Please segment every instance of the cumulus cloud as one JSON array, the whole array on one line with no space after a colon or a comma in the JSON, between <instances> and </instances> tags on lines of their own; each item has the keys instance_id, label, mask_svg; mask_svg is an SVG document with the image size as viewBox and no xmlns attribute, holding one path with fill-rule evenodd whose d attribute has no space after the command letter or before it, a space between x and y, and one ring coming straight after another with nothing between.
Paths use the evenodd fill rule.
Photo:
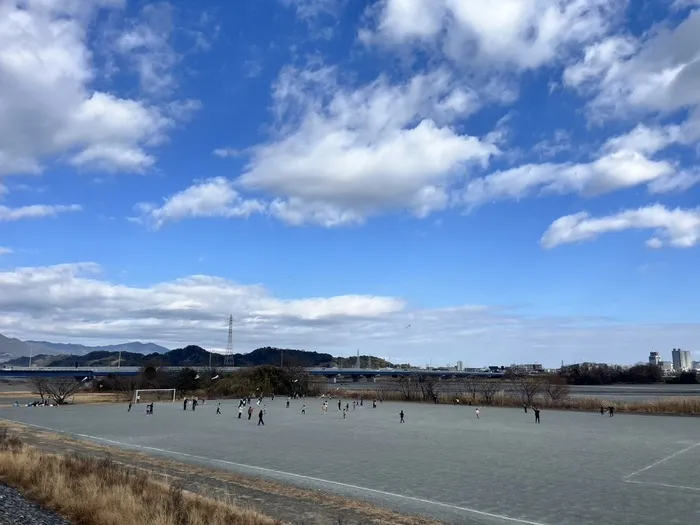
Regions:
<instances>
[{"instance_id":1,"label":"cumulus cloud","mask_svg":"<svg viewBox=\"0 0 700 525\"><path fill-rule=\"evenodd\" d=\"M572 50L599 38L609 31L617 19L617 15L624 9L625 3L618 0L501 0L497 2L486 0L382 0L372 10L374 17L374 26L361 32L361 38L367 42L379 42L391 45L411 44L420 47L427 44L433 46L455 63L470 68L499 68L512 67L522 70L538 68L567 57Z\"/></svg>"},{"instance_id":2,"label":"cumulus cloud","mask_svg":"<svg viewBox=\"0 0 700 525\"><path fill-rule=\"evenodd\" d=\"M595 43L586 49L582 59L568 68L564 74L565 83L585 94L594 96L589 106L595 117L601 119L632 117L653 113L668 115L679 110L697 108L700 103L700 93L697 89L700 79L700 41L697 37L700 27L700 10L694 9L676 26L661 24L644 37L613 36ZM685 134L680 139L691 145L700 138L700 134Z\"/></svg>"},{"instance_id":3,"label":"cumulus cloud","mask_svg":"<svg viewBox=\"0 0 700 525\"><path fill-rule=\"evenodd\" d=\"M97 0L50 2L31 2L11 0L0 3L0 115L0 175L28 173L40 173L48 162L55 160L68 163L80 168L110 171L141 172L154 165L153 148L165 140L167 131L176 123L174 112L139 99L125 98L95 88L94 84L101 74L96 66L89 36L99 8L118 9L124 2L113 0ZM124 53L140 61L143 80L147 77L142 45L136 45L136 32L145 40L144 33L136 31L122 35ZM163 72L158 69L143 83L150 83L153 77L163 80ZM156 60L148 60L150 64L162 63L159 54Z\"/></svg>"},{"instance_id":4,"label":"cumulus cloud","mask_svg":"<svg viewBox=\"0 0 700 525\"><path fill-rule=\"evenodd\" d=\"M438 353L444 360L462 360L472 366L528 361L542 362L554 366L562 359L572 362L592 359L606 362L611 344L619 351L620 359L636 362L640 347L669 346L668 340L691 340L700 336L700 327L685 325L624 325L609 319L590 318L522 316L502 308L470 305L427 310L411 308L401 298L366 295L280 299L260 285L243 285L216 276L196 275L140 287L114 284L101 277L101 267L93 262L41 267L31 267L0 270L0 333L11 337L91 344L106 344L132 340L151 341L173 348L195 343L215 351L225 349L229 314L234 317L234 350L244 352L266 345L297 348L349 355L357 351L424 365Z\"/></svg>"},{"instance_id":5,"label":"cumulus cloud","mask_svg":"<svg viewBox=\"0 0 700 525\"><path fill-rule=\"evenodd\" d=\"M445 70L418 76L403 84L392 84L384 78L353 90L339 86L333 69L299 70L288 68L283 71L274 89L275 111L280 125L276 139L251 149L252 158L237 183L243 189L276 197L269 209L283 219L293 218L292 223L314 222L327 226L358 222L369 216L385 211L407 209L419 217L445 208L452 183L467 175L472 165L485 166L499 151L495 145L457 131L449 125L472 114L480 105L476 94L458 83Z\"/></svg>"},{"instance_id":6,"label":"cumulus cloud","mask_svg":"<svg viewBox=\"0 0 700 525\"><path fill-rule=\"evenodd\" d=\"M175 222L185 218L210 217L246 217L254 213L263 213L266 208L262 202L252 199L243 199L234 188L232 182L222 176L197 182L186 189L170 197L166 198L161 206L150 203L140 203L135 206L140 215L132 219L157 229L167 222Z\"/></svg>"},{"instance_id":7,"label":"cumulus cloud","mask_svg":"<svg viewBox=\"0 0 700 525\"><path fill-rule=\"evenodd\" d=\"M55 217L61 213L82 211L81 205L31 205L13 208L0 205L0 222L8 222L26 219L31 219L51 217Z\"/></svg>"},{"instance_id":8,"label":"cumulus cloud","mask_svg":"<svg viewBox=\"0 0 700 525\"><path fill-rule=\"evenodd\" d=\"M634 229L654 231L654 236L647 241L647 246L654 248L669 246L680 248L691 248L700 242L700 209L670 209L658 204L632 210L628 210L612 215L600 217L591 217L586 211L562 217L553 222L541 238L541 245L546 248L552 248L559 245L593 240L604 234Z\"/></svg>"}]
</instances>

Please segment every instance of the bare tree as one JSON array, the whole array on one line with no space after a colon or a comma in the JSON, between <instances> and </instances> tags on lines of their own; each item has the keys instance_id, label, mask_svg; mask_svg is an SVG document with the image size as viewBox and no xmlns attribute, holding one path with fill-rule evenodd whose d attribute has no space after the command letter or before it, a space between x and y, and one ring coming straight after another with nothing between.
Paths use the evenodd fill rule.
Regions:
<instances>
[{"instance_id":1,"label":"bare tree","mask_svg":"<svg viewBox=\"0 0 700 525\"><path fill-rule=\"evenodd\" d=\"M461 382L461 387L464 388L471 399L472 402L475 402L477 397L481 393L480 386L480 382L481 378L472 376L467 376L465 380Z\"/></svg>"},{"instance_id":2,"label":"bare tree","mask_svg":"<svg viewBox=\"0 0 700 525\"><path fill-rule=\"evenodd\" d=\"M534 375L520 375L513 378L513 383L523 402L527 405L531 405L534 399L540 394L546 390L547 382L546 378Z\"/></svg>"},{"instance_id":3,"label":"bare tree","mask_svg":"<svg viewBox=\"0 0 700 525\"><path fill-rule=\"evenodd\" d=\"M434 376L422 374L418 376L417 380L421 394L424 400L432 400L437 402L438 396L439 395L437 387L438 379Z\"/></svg>"},{"instance_id":4,"label":"bare tree","mask_svg":"<svg viewBox=\"0 0 700 525\"><path fill-rule=\"evenodd\" d=\"M484 403L488 404L492 403L495 396L500 389L501 385L500 381L484 378L479 378L477 385L478 391Z\"/></svg>"},{"instance_id":5,"label":"bare tree","mask_svg":"<svg viewBox=\"0 0 700 525\"><path fill-rule=\"evenodd\" d=\"M65 404L67 398L81 389L82 383L73 377L56 377L52 378L48 378L46 385L46 393L57 405Z\"/></svg>"},{"instance_id":6,"label":"bare tree","mask_svg":"<svg viewBox=\"0 0 700 525\"><path fill-rule=\"evenodd\" d=\"M420 390L416 381L412 381L410 377L400 376L397 381L393 382L393 385L395 385L395 389L399 394L403 400L408 401L415 400L418 396Z\"/></svg>"},{"instance_id":7,"label":"bare tree","mask_svg":"<svg viewBox=\"0 0 700 525\"><path fill-rule=\"evenodd\" d=\"M552 400L562 400L567 398L570 394L570 386L567 384L565 379L561 377L554 377L549 380L546 385L546 391Z\"/></svg>"},{"instance_id":8,"label":"bare tree","mask_svg":"<svg viewBox=\"0 0 700 525\"><path fill-rule=\"evenodd\" d=\"M47 388L47 382L48 382L47 378L35 376L31 378L32 389L32 393L36 394L40 396L42 403L45 399L45 397L48 393Z\"/></svg>"}]
</instances>

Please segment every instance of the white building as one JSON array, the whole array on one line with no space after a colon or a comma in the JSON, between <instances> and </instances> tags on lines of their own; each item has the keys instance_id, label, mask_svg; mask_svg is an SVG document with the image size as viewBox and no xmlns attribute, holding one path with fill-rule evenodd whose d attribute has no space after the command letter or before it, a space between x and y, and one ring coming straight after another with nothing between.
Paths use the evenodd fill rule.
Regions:
<instances>
[{"instance_id":1,"label":"white building","mask_svg":"<svg viewBox=\"0 0 700 525\"><path fill-rule=\"evenodd\" d=\"M463 361L459 360L461 361L457 361L456 365L457 371L463 371L464 367L463 365Z\"/></svg>"},{"instance_id":2,"label":"white building","mask_svg":"<svg viewBox=\"0 0 700 525\"><path fill-rule=\"evenodd\" d=\"M651 351L649 357L649 364L655 365L659 365L661 361L661 357L659 353L657 352Z\"/></svg>"},{"instance_id":3,"label":"white building","mask_svg":"<svg viewBox=\"0 0 700 525\"><path fill-rule=\"evenodd\" d=\"M691 369L691 359L690 352L685 350L677 349L672 349L672 354L673 370L678 372Z\"/></svg>"}]
</instances>

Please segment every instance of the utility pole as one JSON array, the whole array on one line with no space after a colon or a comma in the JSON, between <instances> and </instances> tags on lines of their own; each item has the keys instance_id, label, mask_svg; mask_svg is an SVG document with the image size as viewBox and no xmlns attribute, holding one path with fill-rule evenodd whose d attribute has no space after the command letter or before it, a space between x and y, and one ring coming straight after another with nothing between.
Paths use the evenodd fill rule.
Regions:
<instances>
[{"instance_id":1,"label":"utility pole","mask_svg":"<svg viewBox=\"0 0 700 525\"><path fill-rule=\"evenodd\" d=\"M30 351L29 364L29 368L31 368L32 364L33 351L33 347L34 346L30 345Z\"/></svg>"}]
</instances>

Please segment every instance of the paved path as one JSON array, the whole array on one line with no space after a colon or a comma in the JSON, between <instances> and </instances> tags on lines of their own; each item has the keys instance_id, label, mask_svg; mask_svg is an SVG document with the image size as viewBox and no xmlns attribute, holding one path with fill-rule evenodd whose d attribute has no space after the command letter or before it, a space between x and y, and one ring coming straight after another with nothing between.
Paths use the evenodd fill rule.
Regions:
<instances>
[{"instance_id":1,"label":"paved path","mask_svg":"<svg viewBox=\"0 0 700 525\"><path fill-rule=\"evenodd\" d=\"M700 419L620 415L611 418L596 414L555 411L542 413L542 425L534 424L533 414L513 409L484 408L478 421L471 407L385 403L376 408L353 409L345 421L331 401L329 414L321 415L319 400L306 400L308 415L299 415L300 401L294 401L292 409L285 409L283 398L268 403L266 426L235 418L235 405L223 403L223 415L216 416L213 404L199 407L196 412L183 412L180 403L156 405L155 415L147 418L141 408L128 414L124 406L112 405L0 410L0 417L71 433L77 437L206 466L212 466L360 498L405 512L422 513L451 524L599 525L694 524L700 523L700 432ZM406 424L398 424L398 411L406 412Z\"/></svg>"}]
</instances>

